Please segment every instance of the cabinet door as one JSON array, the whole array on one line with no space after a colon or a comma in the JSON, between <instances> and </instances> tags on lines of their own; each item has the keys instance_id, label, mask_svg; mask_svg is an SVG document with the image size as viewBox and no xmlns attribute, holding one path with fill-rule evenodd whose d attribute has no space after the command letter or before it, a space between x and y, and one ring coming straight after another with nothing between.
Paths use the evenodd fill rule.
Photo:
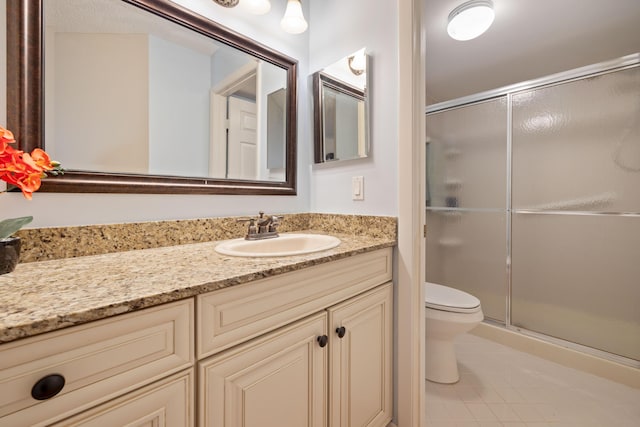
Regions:
<instances>
[{"instance_id":1,"label":"cabinet door","mask_svg":"<svg viewBox=\"0 0 640 427\"><path fill-rule=\"evenodd\" d=\"M54 425L61 427L92 427L115 426L140 427L188 427L194 425L192 397L193 397L193 373L191 369L182 373L177 374L125 395Z\"/></svg>"},{"instance_id":2,"label":"cabinet door","mask_svg":"<svg viewBox=\"0 0 640 427\"><path fill-rule=\"evenodd\" d=\"M327 406L328 346L320 347L317 338L327 334L327 316L324 312L305 319L212 357L200 363L199 372L199 425L221 427L280 427L285 426L306 427L327 427Z\"/></svg>"},{"instance_id":3,"label":"cabinet door","mask_svg":"<svg viewBox=\"0 0 640 427\"><path fill-rule=\"evenodd\" d=\"M330 341L331 352L330 361L330 426L337 427L386 426L391 419L392 407L392 285L389 283L329 309Z\"/></svg>"}]
</instances>

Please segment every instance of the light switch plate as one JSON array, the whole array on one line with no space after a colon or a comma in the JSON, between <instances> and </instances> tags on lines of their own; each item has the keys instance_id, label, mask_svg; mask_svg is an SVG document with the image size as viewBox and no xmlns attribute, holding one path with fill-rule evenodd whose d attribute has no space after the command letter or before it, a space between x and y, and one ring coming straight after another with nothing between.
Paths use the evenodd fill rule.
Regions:
<instances>
[{"instance_id":1,"label":"light switch plate","mask_svg":"<svg viewBox=\"0 0 640 427\"><path fill-rule=\"evenodd\" d=\"M364 200L364 177L362 176L356 176L352 177L352 200Z\"/></svg>"}]
</instances>

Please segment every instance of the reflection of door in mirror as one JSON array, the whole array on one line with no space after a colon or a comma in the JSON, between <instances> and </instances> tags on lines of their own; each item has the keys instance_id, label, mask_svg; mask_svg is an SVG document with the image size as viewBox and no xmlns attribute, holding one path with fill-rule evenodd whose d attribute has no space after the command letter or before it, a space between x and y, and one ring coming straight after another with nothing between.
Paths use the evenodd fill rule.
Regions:
<instances>
[{"instance_id":1,"label":"reflection of door in mirror","mask_svg":"<svg viewBox=\"0 0 640 427\"><path fill-rule=\"evenodd\" d=\"M227 136L227 178L236 179L247 179L252 180L257 178L257 171L258 167L257 160L257 128L256 103L252 101L233 96L228 98L228 114L229 126Z\"/></svg>"},{"instance_id":2,"label":"reflection of door in mirror","mask_svg":"<svg viewBox=\"0 0 640 427\"><path fill-rule=\"evenodd\" d=\"M217 77L213 82L215 86L211 91L211 114L209 175L218 178L241 179L253 180L258 178L258 155L257 100L258 96L257 85L260 69L257 61L235 51L225 50L216 53L213 57L212 63Z\"/></svg>"}]
</instances>

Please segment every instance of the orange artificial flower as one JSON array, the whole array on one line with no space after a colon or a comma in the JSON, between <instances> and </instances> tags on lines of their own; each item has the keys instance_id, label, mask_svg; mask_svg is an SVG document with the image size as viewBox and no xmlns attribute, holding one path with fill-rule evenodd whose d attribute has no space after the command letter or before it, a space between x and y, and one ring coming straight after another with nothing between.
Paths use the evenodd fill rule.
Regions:
<instances>
[{"instance_id":1,"label":"orange artificial flower","mask_svg":"<svg viewBox=\"0 0 640 427\"><path fill-rule=\"evenodd\" d=\"M39 148L35 148L32 152L30 156L37 166L46 171L53 170L57 162L52 161L47 153L43 150Z\"/></svg>"},{"instance_id":2,"label":"orange artificial flower","mask_svg":"<svg viewBox=\"0 0 640 427\"><path fill-rule=\"evenodd\" d=\"M44 150L37 148L33 150L31 154L13 148L9 144L16 143L12 133L4 128L0 127L0 179L19 188L22 192L25 198L32 199L32 193L38 190L41 185L41 179L47 176L46 171L50 171L54 175L64 172L59 163L51 160L49 156Z\"/></svg>"},{"instance_id":3,"label":"orange artificial flower","mask_svg":"<svg viewBox=\"0 0 640 427\"><path fill-rule=\"evenodd\" d=\"M4 143L0 145L5 145L7 143L14 143L15 141L13 134L10 131L0 127L0 142Z\"/></svg>"}]
</instances>

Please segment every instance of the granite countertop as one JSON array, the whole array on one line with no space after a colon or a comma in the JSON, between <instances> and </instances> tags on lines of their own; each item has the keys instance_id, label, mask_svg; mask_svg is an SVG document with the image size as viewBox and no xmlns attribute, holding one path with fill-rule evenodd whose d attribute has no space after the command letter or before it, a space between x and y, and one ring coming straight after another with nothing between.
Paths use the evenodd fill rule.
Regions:
<instances>
[{"instance_id":1,"label":"granite countertop","mask_svg":"<svg viewBox=\"0 0 640 427\"><path fill-rule=\"evenodd\" d=\"M374 237L329 233L323 233L339 237L342 243L334 249L310 254L286 257L246 258L220 255L213 249L219 242L198 243L89 256L19 264L14 272L0 276L0 343L6 342L164 303L178 300L267 277L395 245L395 240L388 237Z\"/></svg>"}]
</instances>

